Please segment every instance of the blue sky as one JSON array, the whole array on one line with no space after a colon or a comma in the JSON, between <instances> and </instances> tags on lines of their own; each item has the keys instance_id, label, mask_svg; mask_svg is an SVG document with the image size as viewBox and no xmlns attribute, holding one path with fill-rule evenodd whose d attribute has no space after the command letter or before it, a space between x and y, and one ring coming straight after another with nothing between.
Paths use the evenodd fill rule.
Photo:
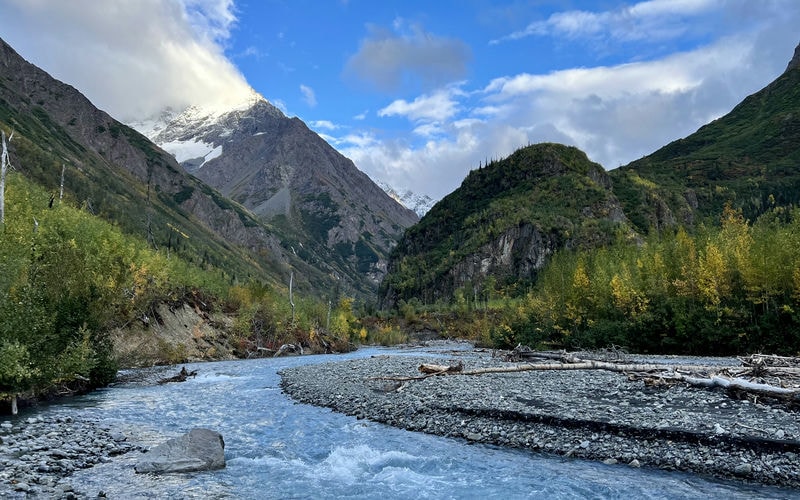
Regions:
<instances>
[{"instance_id":1,"label":"blue sky","mask_svg":"<svg viewBox=\"0 0 800 500\"><path fill-rule=\"evenodd\" d=\"M142 119L167 106L177 107L227 99L234 100L252 87L290 116L298 116L374 179L439 198L456 188L468 171L487 158L500 158L529 143L553 141L576 145L608 169L628 163L728 112L736 104L777 77L785 68L800 40L800 3L796 0L649 0L645 1L469 0L103 0L0 0L0 35L27 59L82 91L93 102L123 121Z\"/></svg>"}]
</instances>

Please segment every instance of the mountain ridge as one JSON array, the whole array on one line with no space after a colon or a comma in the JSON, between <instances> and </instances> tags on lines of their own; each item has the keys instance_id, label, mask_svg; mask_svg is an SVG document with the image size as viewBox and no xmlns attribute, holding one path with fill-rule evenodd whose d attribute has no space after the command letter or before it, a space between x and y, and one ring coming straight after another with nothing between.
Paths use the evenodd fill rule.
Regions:
<instances>
[{"instance_id":1,"label":"mountain ridge","mask_svg":"<svg viewBox=\"0 0 800 500\"><path fill-rule=\"evenodd\" d=\"M701 127L694 133L670 143L652 153L625 166L609 171L614 183L614 189L639 230L644 232L678 224L693 224L710 219L718 219L725 204L742 209L747 218L754 219L771 205L800 205L800 115L800 44L785 71L761 90L747 97L727 114Z\"/></svg>"},{"instance_id":2,"label":"mountain ridge","mask_svg":"<svg viewBox=\"0 0 800 500\"><path fill-rule=\"evenodd\" d=\"M299 254L338 280L347 283L363 294L373 294L385 272L388 255L405 228L419 220L417 215L390 197L367 176L297 117L290 118L254 91L250 101L233 110L206 112L200 107L191 107L181 113L164 115L168 122L162 126L139 124L144 129L149 126L152 140L174 153L186 170L249 210L276 230L285 251Z\"/></svg>"},{"instance_id":3,"label":"mountain ridge","mask_svg":"<svg viewBox=\"0 0 800 500\"><path fill-rule=\"evenodd\" d=\"M309 281L325 279L295 256L285 251L271 229L257 220L239 204L227 200L216 191L184 171L174 158L137 132L98 109L74 87L53 78L46 72L28 62L4 41L0 39L0 123L16 134L9 146L18 170L26 176L49 189L56 189L63 164L65 172L65 194L93 213L116 222L125 232L143 237L155 247L173 248L190 261L223 269L236 279L249 277L274 283L284 283L291 267L304 270L297 277L297 286L311 290L320 288Z\"/></svg>"}]
</instances>

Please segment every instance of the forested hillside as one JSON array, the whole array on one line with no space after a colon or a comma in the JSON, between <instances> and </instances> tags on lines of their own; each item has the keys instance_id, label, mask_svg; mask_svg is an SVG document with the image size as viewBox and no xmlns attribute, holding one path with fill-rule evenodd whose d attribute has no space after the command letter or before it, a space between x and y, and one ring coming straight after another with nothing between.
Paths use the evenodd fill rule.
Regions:
<instances>
[{"instance_id":1,"label":"forested hillside","mask_svg":"<svg viewBox=\"0 0 800 500\"><path fill-rule=\"evenodd\" d=\"M577 148L554 144L537 144L520 149L510 156L472 171L459 188L435 205L420 222L408 230L393 253L388 275L381 289L383 303L388 306L413 299L430 304L439 301L450 301L456 292L469 295L483 294L495 286L521 289L533 282L551 254L560 248L590 248L611 243L618 233L628 236L632 233L618 202L611 191L609 178L600 165L592 162Z\"/></svg>"},{"instance_id":2,"label":"forested hillside","mask_svg":"<svg viewBox=\"0 0 800 500\"><path fill-rule=\"evenodd\" d=\"M754 219L774 206L798 205L800 201L800 64L791 64L782 75L762 90L748 97L728 114L704 126L690 136L673 142L646 157L609 172L614 182L614 190L626 213L639 231L645 233L654 228L703 222L718 224L725 204L742 209L745 217Z\"/></svg>"},{"instance_id":3,"label":"forested hillside","mask_svg":"<svg viewBox=\"0 0 800 500\"><path fill-rule=\"evenodd\" d=\"M395 252L384 287L383 303L397 308L408 322L429 325L454 317L456 328L495 346L512 346L516 344L603 347L614 344L636 351L673 353L726 354L754 351L800 354L800 110L800 59L795 58L778 79L734 108L729 114L641 159L606 174L576 149L546 144L530 146L470 174L460 188L437 204L403 239Z\"/></svg>"}]
</instances>

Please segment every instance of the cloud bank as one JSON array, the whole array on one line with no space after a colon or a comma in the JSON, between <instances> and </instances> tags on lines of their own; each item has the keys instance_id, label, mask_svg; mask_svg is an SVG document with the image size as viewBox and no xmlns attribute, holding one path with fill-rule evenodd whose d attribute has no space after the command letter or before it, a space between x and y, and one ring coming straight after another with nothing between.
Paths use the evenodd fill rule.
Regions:
<instances>
[{"instance_id":1,"label":"cloud bank","mask_svg":"<svg viewBox=\"0 0 800 500\"><path fill-rule=\"evenodd\" d=\"M232 106L247 99L252 90L241 74L221 51L236 20L233 0L137 0L115 1L77 0L4 0L0 9L0 30L4 39L37 66L46 67L55 78L72 84L91 97L96 105L122 121L146 118L169 106L178 109L197 103L223 107Z\"/></svg>"},{"instance_id":2,"label":"cloud bank","mask_svg":"<svg viewBox=\"0 0 800 500\"><path fill-rule=\"evenodd\" d=\"M366 172L397 187L411 187L438 199L455 189L468 172L489 158L500 158L527 144L553 141L577 146L609 170L651 153L674 140L691 134L704 124L727 113L746 96L757 91L783 72L798 42L796 26L800 26L800 6L792 0L766 0L755 5L741 0L653 0L615 11L594 13L571 11L551 16L501 40L505 44L526 36L548 36L562 43L587 43L596 38L633 37L639 39L649 32L659 35L646 43L651 44L682 34L671 28L679 17L711 16L733 27L696 48L656 59L608 66L568 69L545 74L520 73L503 76L472 88L462 82L456 87L439 87L410 100L395 100L377 113L387 118L405 117L413 127L414 136L384 138L375 131L336 139L337 146ZM625 23L637 29L629 32L620 29Z\"/></svg>"}]
</instances>

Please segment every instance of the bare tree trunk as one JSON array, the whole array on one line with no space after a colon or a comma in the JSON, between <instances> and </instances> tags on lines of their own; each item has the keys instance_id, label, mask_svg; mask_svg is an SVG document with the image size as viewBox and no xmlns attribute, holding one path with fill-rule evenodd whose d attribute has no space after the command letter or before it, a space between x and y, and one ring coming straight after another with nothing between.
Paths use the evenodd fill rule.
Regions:
<instances>
[{"instance_id":1,"label":"bare tree trunk","mask_svg":"<svg viewBox=\"0 0 800 500\"><path fill-rule=\"evenodd\" d=\"M289 294L289 300L291 308L291 319L292 329L295 325L295 305L293 301L293 270L290 275Z\"/></svg>"},{"instance_id":2,"label":"bare tree trunk","mask_svg":"<svg viewBox=\"0 0 800 500\"><path fill-rule=\"evenodd\" d=\"M151 187L152 167L148 167L148 176L146 196L146 226L148 242L151 244L155 251L158 251L158 247L152 229L152 217L153 211L151 201Z\"/></svg>"},{"instance_id":3,"label":"bare tree trunk","mask_svg":"<svg viewBox=\"0 0 800 500\"><path fill-rule=\"evenodd\" d=\"M2 131L2 154L0 158L0 229L4 226L5 184L7 169L9 165L8 156L8 152L6 136L4 131ZM13 137L13 131L8 138L9 143Z\"/></svg>"},{"instance_id":4,"label":"bare tree trunk","mask_svg":"<svg viewBox=\"0 0 800 500\"><path fill-rule=\"evenodd\" d=\"M62 164L62 168L60 185L59 200L61 202L63 198L64 187L65 173L65 164Z\"/></svg>"},{"instance_id":5,"label":"bare tree trunk","mask_svg":"<svg viewBox=\"0 0 800 500\"><path fill-rule=\"evenodd\" d=\"M418 367L422 375L415 376L385 376L371 378L375 380L388 380L402 382L425 379L433 376L454 375L475 375L532 371L577 370L603 370L628 374L630 380L641 379L667 382L674 381L681 381L693 386L710 388L719 387L734 393L738 392L781 400L789 404L800 403L800 388L794 387L787 388L773 385L751 382L739 377L749 371L749 368L737 367L690 365L634 364L621 364L570 357L569 361L558 363L525 363L508 366L485 367L472 370L464 370L458 365L451 366L423 364ZM797 376L800 372L800 367L779 367L776 372L786 375ZM697 375L700 371L711 375ZM724 376L717 373L726 372Z\"/></svg>"},{"instance_id":6,"label":"bare tree trunk","mask_svg":"<svg viewBox=\"0 0 800 500\"><path fill-rule=\"evenodd\" d=\"M332 301L330 300L329 299L328 306L327 316L326 323L326 331L330 331L330 322L332 305Z\"/></svg>"}]
</instances>

